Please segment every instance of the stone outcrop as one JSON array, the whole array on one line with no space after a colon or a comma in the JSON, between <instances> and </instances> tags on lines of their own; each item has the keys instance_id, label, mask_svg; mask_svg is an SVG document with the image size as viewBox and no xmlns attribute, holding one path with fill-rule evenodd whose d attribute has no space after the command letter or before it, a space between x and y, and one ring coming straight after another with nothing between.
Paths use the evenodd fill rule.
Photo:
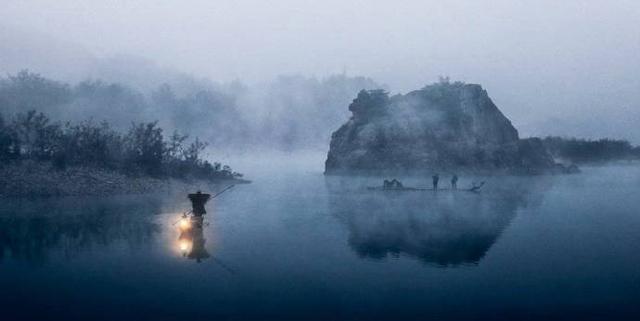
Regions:
<instances>
[{"instance_id":1,"label":"stone outcrop","mask_svg":"<svg viewBox=\"0 0 640 321\"><path fill-rule=\"evenodd\" d=\"M534 174L557 171L558 166L538 138L520 139L517 130L495 105L481 85L443 81L403 95L388 96L383 90L361 91L349 106L353 116L332 135L330 147L325 166L325 174L382 173L404 171L431 171L454 170L481 172L500 172Z\"/></svg>"}]
</instances>

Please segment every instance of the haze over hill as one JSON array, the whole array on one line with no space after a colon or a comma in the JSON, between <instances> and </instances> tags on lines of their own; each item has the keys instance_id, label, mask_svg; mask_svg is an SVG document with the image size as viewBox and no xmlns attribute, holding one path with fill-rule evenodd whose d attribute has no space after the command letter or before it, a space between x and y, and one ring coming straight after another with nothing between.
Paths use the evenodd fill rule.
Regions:
<instances>
[{"instance_id":1,"label":"haze over hill","mask_svg":"<svg viewBox=\"0 0 640 321\"><path fill-rule=\"evenodd\" d=\"M376 3L333 1L314 2L280 1L269 5L251 1L193 1L186 5L146 1L105 3L100 1L67 0L52 2L9 2L0 10L0 71L11 74L26 68L54 79L75 82L88 78L99 78L109 82L121 82L147 92L168 81L175 88L225 84L237 80L252 88L263 88L280 74L300 74L306 77L322 79L346 70L347 74L371 77L377 84L386 84L391 93L406 92L436 80L442 74L454 79L483 85L524 136L565 135L592 138L602 137L627 138L636 143L640 141L640 132L635 125L640 119L640 80L636 74L640 67L640 35L637 31L640 4L633 1L590 2L578 1L539 1L532 3L497 1L490 4L462 1L433 2L411 1L396 5ZM345 104L334 110L344 110Z\"/></svg>"}]
</instances>

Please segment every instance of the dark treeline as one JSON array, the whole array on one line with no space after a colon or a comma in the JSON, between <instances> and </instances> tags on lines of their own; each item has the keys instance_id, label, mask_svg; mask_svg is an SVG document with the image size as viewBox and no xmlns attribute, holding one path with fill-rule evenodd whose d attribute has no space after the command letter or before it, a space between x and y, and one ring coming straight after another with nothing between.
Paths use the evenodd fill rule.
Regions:
<instances>
[{"instance_id":1,"label":"dark treeline","mask_svg":"<svg viewBox=\"0 0 640 321\"><path fill-rule=\"evenodd\" d=\"M98 123L90 120L75 123L69 122L63 123L51 121L47 115L33 111L16 114L12 119L5 119L0 116L0 164L30 160L42 162L50 162L58 169L64 169L70 166L85 166L108 169L135 176L146 175L156 177L195 178L212 180L240 178L242 175L232 171L230 167L216 163L212 164L202 158L202 154L207 145L198 138L187 144L188 137L175 132L166 138L157 122L141 123L132 123L128 131L123 134L115 130L105 121Z\"/></svg>"},{"instance_id":2,"label":"dark treeline","mask_svg":"<svg viewBox=\"0 0 640 321\"><path fill-rule=\"evenodd\" d=\"M640 159L640 147L631 145L631 143L625 140L605 139L592 140L572 138L553 137L551 136L543 139L544 144L554 157L564 160L579 164L590 163L600 163L618 160L627 160Z\"/></svg>"},{"instance_id":3,"label":"dark treeline","mask_svg":"<svg viewBox=\"0 0 640 321\"><path fill-rule=\"evenodd\" d=\"M127 130L131 122L146 122L158 119L158 125L168 131L179 130L202 138L213 146L239 148L259 145L282 149L323 148L328 144L331 132L348 116L345 108L360 89L371 89L381 87L368 78L336 75L321 80L298 76L283 76L266 85L249 87L239 82L220 84L203 81L183 82L179 85L165 83L154 88L141 90L136 87L122 83L111 83L100 80L86 80L73 85L46 78L36 73L23 71L0 79L0 109L6 118L30 110L44 113L57 121L80 121L91 118L97 121L106 121L114 128L121 131Z\"/></svg>"}]
</instances>

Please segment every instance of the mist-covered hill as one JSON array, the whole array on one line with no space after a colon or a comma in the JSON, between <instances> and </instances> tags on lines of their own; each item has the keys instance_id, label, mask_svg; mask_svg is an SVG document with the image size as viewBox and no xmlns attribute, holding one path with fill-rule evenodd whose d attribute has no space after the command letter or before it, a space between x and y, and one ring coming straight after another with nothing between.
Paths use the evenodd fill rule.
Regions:
<instances>
[{"instance_id":1,"label":"mist-covered hill","mask_svg":"<svg viewBox=\"0 0 640 321\"><path fill-rule=\"evenodd\" d=\"M433 79L439 74L450 74L460 79L482 83L492 91L495 100L509 116L524 136L544 136L549 135L569 137L629 139L634 144L640 143L640 133L635 124L640 120L638 88L638 78L628 71L637 64L637 60L607 59L595 64L584 56L560 59L555 56L544 57L544 69L529 67L520 59L493 66L491 61L480 63L473 59L468 61L446 54L441 62L435 61L428 67L385 65L394 61L378 62L379 67L402 77L382 76L378 69L361 69L358 75L376 75L376 80L391 84L406 83L406 86L387 88L394 92L414 87L407 84L409 77L418 85ZM308 107L287 107L290 103L328 105L313 96L322 89L314 89L313 78L319 82L332 77L327 73L321 73L322 77L291 76L297 69L282 69L261 78L263 83L242 83L254 79L243 73L237 74L241 81L229 82L232 78L213 67L220 63L215 52L210 55L211 64L187 73L176 67L181 61L172 64L156 56L137 51L90 47L80 39L64 34L49 32L39 32L34 28L0 22L0 76L14 75L27 68L48 78L74 85L88 79L123 85L148 96L165 83L179 97L189 96L194 92L212 88L234 96L251 126L264 125L265 130L257 137L272 145L278 140L289 141L289 149L305 143L307 139L291 139L292 133L305 132L317 123L318 119L302 124L289 124L275 133L264 135L275 119L288 119ZM369 84L350 92L350 97L331 100L329 110L336 111L330 115L346 116L344 108L360 89L373 89L380 86ZM281 99L277 89L272 88L274 84L281 89L293 90L304 89L297 97ZM597 45L597 51L581 53L606 57L618 47ZM289 75L283 78L302 78L295 84L277 77L282 73ZM290 112L267 115L271 110L287 108ZM318 134L328 142L329 131ZM422 82L416 82L415 74L421 74ZM196 51L200 55L209 57L209 53ZM243 90L243 96L237 96L239 89ZM514 52L503 50L503 54L508 55ZM627 41L631 47L638 42ZM270 71L275 66L263 66ZM540 58L535 52L527 54Z\"/></svg>"},{"instance_id":2,"label":"mist-covered hill","mask_svg":"<svg viewBox=\"0 0 640 321\"><path fill-rule=\"evenodd\" d=\"M286 150L303 149L325 149L329 141L331 129L337 126L347 114L343 107L362 89L387 88L369 78L337 74L321 78L296 75L281 75L268 82L249 85L240 81L221 83L161 66L149 59L133 55L97 56L79 44L41 33L0 25L0 112L6 117L31 110L45 113L55 120L66 121L79 121L91 118L97 121L105 120L117 129L127 130L132 122L147 122L157 120L166 131L177 130L206 140L212 147L240 149L258 146Z\"/></svg>"},{"instance_id":3,"label":"mist-covered hill","mask_svg":"<svg viewBox=\"0 0 640 321\"><path fill-rule=\"evenodd\" d=\"M212 82L176 70L158 65L153 60L130 54L97 55L83 46L66 39L62 39L43 33L29 31L0 23L0 74L4 76L16 74L25 69L32 70L49 78L68 83L76 83L89 79L99 79L111 83L119 83L143 91L149 91L165 83L170 84L178 90L182 90L195 85L208 84Z\"/></svg>"},{"instance_id":4,"label":"mist-covered hill","mask_svg":"<svg viewBox=\"0 0 640 321\"><path fill-rule=\"evenodd\" d=\"M281 76L267 85L250 87L239 82L218 84L195 80L161 84L147 91L136 86L90 78L73 84L48 78L36 73L24 70L0 79L0 107L5 117L32 110L43 112L60 121L78 121L90 118L96 121L106 121L117 129L128 129L132 122L148 122L158 120L161 126L170 132L174 130L203 138L214 147L250 148L259 145L263 147L289 150L309 148L322 149L328 144L331 129L337 126L345 116L344 107L359 90L377 88L382 86L367 78L336 75L321 79L298 76Z\"/></svg>"}]
</instances>

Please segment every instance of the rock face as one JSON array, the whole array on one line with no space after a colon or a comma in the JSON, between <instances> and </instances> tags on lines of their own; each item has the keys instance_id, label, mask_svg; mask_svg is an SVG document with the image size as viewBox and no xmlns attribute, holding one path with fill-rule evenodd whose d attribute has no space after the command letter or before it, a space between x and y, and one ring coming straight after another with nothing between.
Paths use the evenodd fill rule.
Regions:
<instances>
[{"instance_id":1,"label":"rock face","mask_svg":"<svg viewBox=\"0 0 640 321\"><path fill-rule=\"evenodd\" d=\"M389 96L383 90L361 91L348 108L354 115L332 135L329 152L325 165L325 174L381 173L385 172L454 170L492 172L500 171L529 174L542 173L556 168L554 161L538 138L520 140L517 131L491 100L481 85L442 81L404 95Z\"/></svg>"}]
</instances>

